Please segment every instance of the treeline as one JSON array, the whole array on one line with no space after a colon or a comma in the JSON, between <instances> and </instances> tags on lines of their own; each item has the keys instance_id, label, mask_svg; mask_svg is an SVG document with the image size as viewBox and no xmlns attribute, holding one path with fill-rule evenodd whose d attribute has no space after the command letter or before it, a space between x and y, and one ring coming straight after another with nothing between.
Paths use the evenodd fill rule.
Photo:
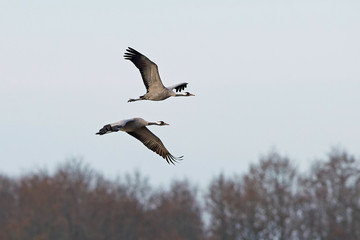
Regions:
<instances>
[{"instance_id":1,"label":"treeline","mask_svg":"<svg viewBox=\"0 0 360 240\"><path fill-rule=\"evenodd\" d=\"M117 240L121 239L128 240L154 239L161 240L267 240L336 240L341 239L360 240L360 161L344 152L334 150L328 155L328 159L314 162L310 170L305 173L299 173L294 165L288 158L272 153L262 159L256 164L251 165L248 172L240 176L230 176L219 175L212 180L207 189L200 191L188 181L175 181L166 189L154 188L150 186L147 180L138 173L115 180L109 180L80 161L70 161L61 166L52 175L44 170L14 178L0 175L0 239L9 240Z\"/></svg>"}]
</instances>

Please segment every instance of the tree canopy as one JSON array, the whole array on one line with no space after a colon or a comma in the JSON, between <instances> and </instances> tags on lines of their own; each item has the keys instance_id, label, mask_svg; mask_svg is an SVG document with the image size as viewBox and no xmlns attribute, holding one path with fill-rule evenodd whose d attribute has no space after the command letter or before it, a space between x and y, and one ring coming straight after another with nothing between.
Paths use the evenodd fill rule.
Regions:
<instances>
[{"instance_id":1,"label":"tree canopy","mask_svg":"<svg viewBox=\"0 0 360 240\"><path fill-rule=\"evenodd\" d=\"M52 174L42 170L15 177L0 175L0 239L15 240L29 239L34 240L70 240L84 239L95 240L99 239L112 240L118 239L139 240L143 239L204 240L265 240L269 239L284 240L360 239L360 169L359 160L343 151L333 150L325 160L314 161L308 172L300 173L290 159L273 152L269 154L250 166L248 172L242 175L227 176L220 174L213 178L206 189L199 189L187 180L173 181L166 189L150 186L147 179L138 172L115 180L110 180L81 161L74 160L65 162Z\"/></svg>"}]
</instances>

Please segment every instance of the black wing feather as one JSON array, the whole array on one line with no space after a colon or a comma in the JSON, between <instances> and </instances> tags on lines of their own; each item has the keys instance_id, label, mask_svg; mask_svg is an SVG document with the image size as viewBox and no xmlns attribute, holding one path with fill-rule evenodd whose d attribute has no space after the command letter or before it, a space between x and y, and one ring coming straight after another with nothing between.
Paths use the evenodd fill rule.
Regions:
<instances>
[{"instance_id":1,"label":"black wing feather","mask_svg":"<svg viewBox=\"0 0 360 240\"><path fill-rule=\"evenodd\" d=\"M189 83L185 83L183 84L182 84L178 86L175 88L176 92L180 92L186 88L188 84Z\"/></svg>"},{"instance_id":2,"label":"black wing feather","mask_svg":"<svg viewBox=\"0 0 360 240\"><path fill-rule=\"evenodd\" d=\"M113 128L112 127L110 124L106 124L108 125L104 125L103 128L102 128L95 134L102 135L103 135L109 132L119 131Z\"/></svg>"}]
</instances>

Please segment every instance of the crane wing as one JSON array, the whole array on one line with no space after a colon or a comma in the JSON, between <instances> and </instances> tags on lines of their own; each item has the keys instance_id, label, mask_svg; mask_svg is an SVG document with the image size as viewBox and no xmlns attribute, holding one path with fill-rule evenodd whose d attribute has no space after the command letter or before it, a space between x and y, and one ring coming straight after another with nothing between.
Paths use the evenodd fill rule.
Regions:
<instances>
[{"instance_id":1,"label":"crane wing","mask_svg":"<svg viewBox=\"0 0 360 240\"><path fill-rule=\"evenodd\" d=\"M168 87L168 89L173 90L174 90L175 88L176 92L180 92L186 88L188 84L189 83L183 82L185 83L181 83Z\"/></svg>"},{"instance_id":2,"label":"crane wing","mask_svg":"<svg viewBox=\"0 0 360 240\"><path fill-rule=\"evenodd\" d=\"M179 160L181 160L182 157L177 158L170 154L168 150L165 147L160 139L149 130L145 127L143 127L133 132L126 132L140 141L149 149L155 152L166 160L169 164L171 163L173 164Z\"/></svg>"},{"instance_id":3,"label":"crane wing","mask_svg":"<svg viewBox=\"0 0 360 240\"><path fill-rule=\"evenodd\" d=\"M135 66L139 69L140 72L145 86L147 90L148 91L152 91L152 89L159 89L164 88L164 86L160 78L157 65L141 53L130 47L129 46L124 55L124 58L133 62Z\"/></svg>"}]
</instances>

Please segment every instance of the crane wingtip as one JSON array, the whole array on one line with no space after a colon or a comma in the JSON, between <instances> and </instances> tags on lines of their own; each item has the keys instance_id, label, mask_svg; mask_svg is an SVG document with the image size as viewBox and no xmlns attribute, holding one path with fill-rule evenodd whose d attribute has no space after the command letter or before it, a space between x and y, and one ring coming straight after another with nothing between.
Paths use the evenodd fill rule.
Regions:
<instances>
[{"instance_id":1,"label":"crane wingtip","mask_svg":"<svg viewBox=\"0 0 360 240\"><path fill-rule=\"evenodd\" d=\"M174 165L176 164L174 163L178 163L178 162L183 160L183 156L178 157L174 157L174 156L170 154L166 156L165 159L169 165L170 163Z\"/></svg>"}]
</instances>

